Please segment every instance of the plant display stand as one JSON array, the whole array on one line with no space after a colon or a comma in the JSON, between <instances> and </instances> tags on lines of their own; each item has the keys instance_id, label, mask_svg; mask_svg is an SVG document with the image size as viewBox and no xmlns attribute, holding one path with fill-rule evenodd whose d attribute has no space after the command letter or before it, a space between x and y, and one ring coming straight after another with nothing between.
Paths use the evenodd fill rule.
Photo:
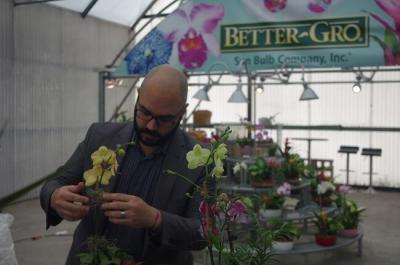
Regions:
<instances>
[{"instance_id":1,"label":"plant display stand","mask_svg":"<svg viewBox=\"0 0 400 265\"><path fill-rule=\"evenodd\" d=\"M331 246L321 246L316 244L314 240L310 240L310 242L295 243L293 249L285 251L274 251L272 252L278 255L303 255L305 259L305 264L310 264L308 256L310 254L322 252L334 251L341 248L346 247L354 243L357 243L357 255L360 256L362 255L362 245L363 233L361 229L359 229L359 234L355 237L352 238L337 236L337 240L335 245Z\"/></svg>"}]
</instances>

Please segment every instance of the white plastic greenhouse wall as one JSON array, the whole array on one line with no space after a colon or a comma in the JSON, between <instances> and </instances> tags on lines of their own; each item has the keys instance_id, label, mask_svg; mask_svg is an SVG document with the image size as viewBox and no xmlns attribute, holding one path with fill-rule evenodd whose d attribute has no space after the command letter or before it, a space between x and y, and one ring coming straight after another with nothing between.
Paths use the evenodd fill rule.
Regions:
<instances>
[{"instance_id":1,"label":"white plastic greenhouse wall","mask_svg":"<svg viewBox=\"0 0 400 265\"><path fill-rule=\"evenodd\" d=\"M89 125L98 120L98 96L99 78L97 69L110 63L128 39L129 31L126 27L88 17L83 20L78 13L65 10L47 5L33 5L14 7L12 0L0 0L0 126L6 125L6 130L0 141L0 170L1 174L0 197L19 189L52 172L70 156L78 142L82 140ZM129 88L124 86L119 89L107 92L107 116L110 116L113 109L121 100ZM27 196L30 197L37 196L37 190ZM132 108L134 100L128 100Z\"/></svg>"},{"instance_id":2,"label":"white plastic greenhouse wall","mask_svg":"<svg viewBox=\"0 0 400 265\"><path fill-rule=\"evenodd\" d=\"M277 113L275 123L290 125L314 126L319 125L338 125L350 127L400 127L400 105L398 101L400 97L400 72L377 72L373 80L397 80L397 83L368 83L362 84L362 91L356 95L352 90L352 84L314 84L310 85L319 96L319 100L307 101L298 101L303 89L303 85L265 85L263 94L255 93L256 103L256 116L252 118L257 122L259 117L269 117ZM346 166L346 155L337 152L341 145L349 145L358 146L360 150L357 154L350 157L350 168L355 171L350 173L350 184L369 185L369 156L361 156L361 148L382 148L382 157L374 157L373 164L374 171L373 180L373 186L391 187L400 188L400 164L398 160L398 151L400 144L400 132L337 131L309 130L282 130L282 139L288 138L301 137L328 138L328 141L312 141L311 158L318 159L334 159L334 174L338 181L345 184L346 176L344 170ZM211 123L238 123L240 118L247 117L247 105L242 103L227 103L229 97L233 92L236 86L215 86L209 92L210 102L202 102L199 108L212 110ZM332 81L355 80L355 73L332 73L316 74L305 74L306 81ZM299 152L302 157L307 158L307 142L291 141L294 152ZM207 78L201 77L195 77L190 80L194 83L206 83ZM269 130L270 134L276 140L276 130ZM190 99L191 107L197 103L197 99ZM192 88L189 97L193 95L199 88ZM229 79L227 83L237 82L237 77ZM246 85L242 90L246 93ZM300 78L299 73L295 80Z\"/></svg>"}]
</instances>

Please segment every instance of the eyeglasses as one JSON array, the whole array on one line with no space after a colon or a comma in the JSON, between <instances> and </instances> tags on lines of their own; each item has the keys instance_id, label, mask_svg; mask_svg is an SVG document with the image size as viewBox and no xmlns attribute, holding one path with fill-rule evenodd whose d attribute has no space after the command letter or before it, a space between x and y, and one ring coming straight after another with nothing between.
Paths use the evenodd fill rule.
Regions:
<instances>
[{"instance_id":1,"label":"eyeglasses","mask_svg":"<svg viewBox=\"0 0 400 265\"><path fill-rule=\"evenodd\" d=\"M148 110L142 106L138 103L138 107L135 108L135 113L137 117L138 118L146 122L150 122L153 118L156 121L157 125L161 126L165 126L173 124L182 114L185 109L186 105L175 115L161 115L157 116L153 114Z\"/></svg>"}]
</instances>

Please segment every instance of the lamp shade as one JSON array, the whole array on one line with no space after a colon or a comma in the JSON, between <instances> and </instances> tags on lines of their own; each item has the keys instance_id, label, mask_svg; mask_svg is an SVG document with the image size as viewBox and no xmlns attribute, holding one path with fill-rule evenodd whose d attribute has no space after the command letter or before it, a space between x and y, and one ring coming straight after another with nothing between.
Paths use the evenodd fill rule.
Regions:
<instances>
[{"instance_id":1,"label":"lamp shade","mask_svg":"<svg viewBox=\"0 0 400 265\"><path fill-rule=\"evenodd\" d=\"M234 92L228 100L228 102L233 103L246 103L248 102L246 97L242 91L241 89L241 85L240 82L237 86L237 87Z\"/></svg>"},{"instance_id":2,"label":"lamp shade","mask_svg":"<svg viewBox=\"0 0 400 265\"><path fill-rule=\"evenodd\" d=\"M196 92L193 96L193 98L195 98L199 100L208 101L210 101L208 94L209 85L204 86L202 89L201 89Z\"/></svg>"},{"instance_id":3,"label":"lamp shade","mask_svg":"<svg viewBox=\"0 0 400 265\"><path fill-rule=\"evenodd\" d=\"M319 99L319 97L317 95L311 88L308 84L304 82L303 85L304 89L301 95L299 100L303 101Z\"/></svg>"}]
</instances>

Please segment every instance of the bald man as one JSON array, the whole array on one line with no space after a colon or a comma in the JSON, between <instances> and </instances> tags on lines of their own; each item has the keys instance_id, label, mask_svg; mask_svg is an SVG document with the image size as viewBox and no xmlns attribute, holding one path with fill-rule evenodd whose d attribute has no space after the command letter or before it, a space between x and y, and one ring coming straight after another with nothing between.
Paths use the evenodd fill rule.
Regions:
<instances>
[{"instance_id":1,"label":"bald man","mask_svg":"<svg viewBox=\"0 0 400 265\"><path fill-rule=\"evenodd\" d=\"M87 252L87 237L94 233L93 219L89 216L88 198L84 195L83 172L92 167L91 153L103 145L115 150L117 144L123 144L132 140L137 144L128 148L122 161L118 176L113 178L109 187L110 193L103 195L102 213L96 218L100 221L99 231L120 248L146 264L160 264L183 265L194 264L190 250L197 250L204 247L205 243L200 233L200 223L197 212L198 201L189 198L185 195L193 191L193 185L182 179L164 174L164 170L170 169L189 177L193 183L200 184L205 176L200 170L187 170L186 153L191 150L196 142L178 127L186 110L187 82L185 75L170 65L162 65L153 69L145 78L138 92L138 97L134 111L134 122L122 123L99 123L91 125L85 138L66 163L67 172L44 185L41 191L41 204L47 216L47 227L56 225L64 219L71 221L81 220L75 232L73 242L66 263L68 265L80 264L77 254Z\"/></svg>"}]
</instances>

